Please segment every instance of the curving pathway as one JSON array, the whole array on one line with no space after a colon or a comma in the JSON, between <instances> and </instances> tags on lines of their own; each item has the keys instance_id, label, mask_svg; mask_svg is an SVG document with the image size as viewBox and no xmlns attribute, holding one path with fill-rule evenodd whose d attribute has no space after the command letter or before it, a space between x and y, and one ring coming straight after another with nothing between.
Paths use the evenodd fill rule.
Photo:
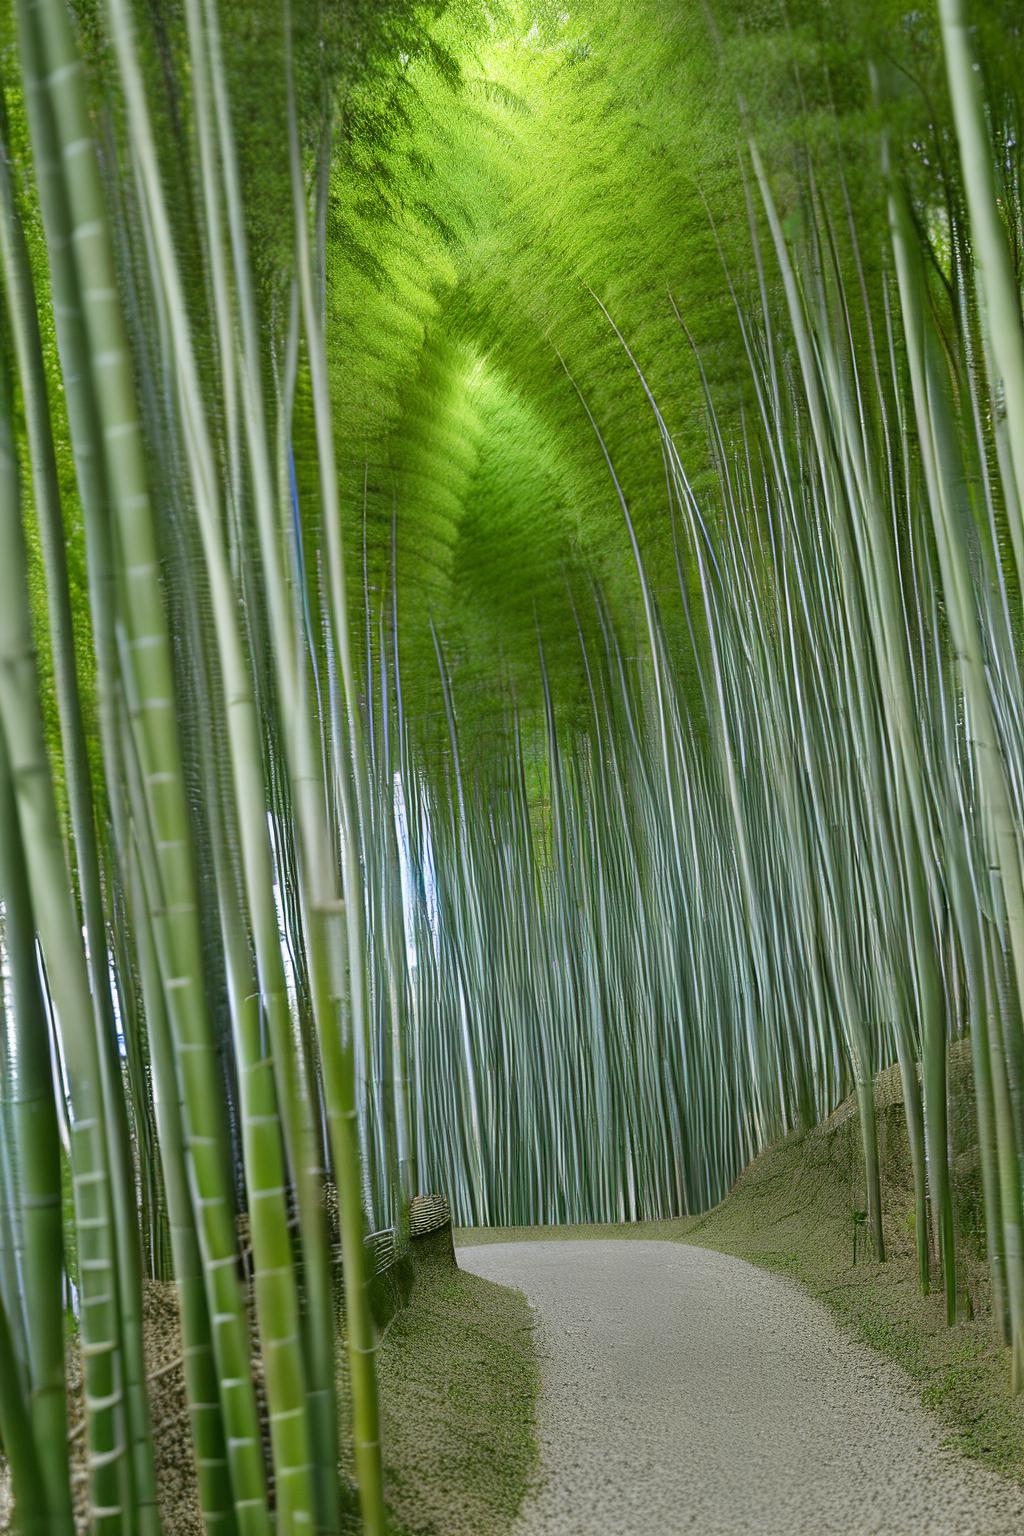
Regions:
<instances>
[{"instance_id":1,"label":"curving pathway","mask_svg":"<svg viewBox=\"0 0 1024 1536\"><path fill-rule=\"evenodd\" d=\"M922 1408L897 1368L841 1333L824 1308L790 1282L727 1255L668 1242L623 1240L501 1243L458 1249L459 1265L479 1275L522 1290L537 1313L542 1373L539 1433L542 1475L515 1528L516 1536L828 1536L1017 1536L1024 1531L1024 1490L942 1446L941 1427Z\"/></svg>"}]
</instances>

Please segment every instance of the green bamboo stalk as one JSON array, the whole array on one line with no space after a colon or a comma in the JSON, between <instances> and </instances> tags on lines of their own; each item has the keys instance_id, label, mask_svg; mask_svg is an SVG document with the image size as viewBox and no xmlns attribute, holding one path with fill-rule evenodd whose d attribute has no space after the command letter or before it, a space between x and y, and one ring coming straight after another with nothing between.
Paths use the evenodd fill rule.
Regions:
<instances>
[{"instance_id":1,"label":"green bamboo stalk","mask_svg":"<svg viewBox=\"0 0 1024 1536\"><path fill-rule=\"evenodd\" d=\"M142 991L152 1052L154 1109L167 1202L174 1273L179 1300L188 1411L195 1459L200 1510L208 1536L232 1536L236 1529L229 1467L201 1255L189 1184L185 1123L187 1108L182 1098L151 913L160 903L159 869L151 835L139 766L126 719L121 735L125 755L124 772L128 798L134 809L131 842L124 847L127 858L127 900L136 942Z\"/></svg>"},{"instance_id":2,"label":"green bamboo stalk","mask_svg":"<svg viewBox=\"0 0 1024 1536\"><path fill-rule=\"evenodd\" d=\"M29 1417L45 1495L46 1519L53 1536L70 1536L72 1529L67 1449L67 1416L63 1311L63 1245L59 1135L54 1100L48 1026L40 986L28 878L4 734L0 729L0 891L4 906L4 942L9 969L17 1074L16 1092L11 1107L21 1183L20 1200L25 1237L23 1282L27 1299L28 1351L31 1379Z\"/></svg>"},{"instance_id":3,"label":"green bamboo stalk","mask_svg":"<svg viewBox=\"0 0 1024 1536\"><path fill-rule=\"evenodd\" d=\"M1024 334L1019 277L1015 271L1008 232L1001 213L995 170L996 163L987 122L983 71L976 44L968 0L937 0L949 90L960 153L963 187L968 209L971 239L984 327L995 370L1005 392L1005 426L1013 477L1013 497L1007 501L1018 580L1024 585L1024 528L1020 512L1024 505Z\"/></svg>"},{"instance_id":4,"label":"green bamboo stalk","mask_svg":"<svg viewBox=\"0 0 1024 1536\"><path fill-rule=\"evenodd\" d=\"M46 573L47 608L79 893L82 908L104 1098L120 1269L129 1431L139 1503L140 1533L157 1529L155 1473L145 1394L141 1310L141 1273L127 1117L119 1070L100 874L100 860L90 771L76 669L74 636L64 533L43 356L30 265L11 172L6 103L0 91L0 246L25 413L36 514Z\"/></svg>"},{"instance_id":5,"label":"green bamboo stalk","mask_svg":"<svg viewBox=\"0 0 1024 1536\"><path fill-rule=\"evenodd\" d=\"M52 1528L45 1476L32 1426L32 1415L21 1391L18 1366L5 1304L0 1299L0 1434L8 1459L15 1502L15 1530L26 1536L48 1536ZM65 1441L58 1446L63 1453Z\"/></svg>"},{"instance_id":6,"label":"green bamboo stalk","mask_svg":"<svg viewBox=\"0 0 1024 1536\"><path fill-rule=\"evenodd\" d=\"M880 691L897 779L894 830L899 830L906 859L903 872L907 893L914 949L914 980L923 1021L924 1103L927 1162L947 1306L947 1323L955 1323L957 1303L956 1269L948 1147L946 1059L947 1034L946 1011L934 934L932 881L928 864L935 839L927 807L928 784L921 744L914 717L909 661L905 649L902 615L890 534L883 520L884 507L860 424L862 417L841 380L827 337L822 345L831 418L837 429L846 462L839 467L848 485L853 541L840 558L841 571L854 566L854 548L864 584L867 619L881 680ZM908 1098L908 1133L913 1144L917 1129L914 1112L915 1083ZM874 793L882 801L889 762L885 762ZM925 1288L923 1233L919 1235L919 1259ZM909 1061L903 1078L911 1078ZM844 516L839 503L837 521Z\"/></svg>"},{"instance_id":7,"label":"green bamboo stalk","mask_svg":"<svg viewBox=\"0 0 1024 1536\"><path fill-rule=\"evenodd\" d=\"M135 1512L129 1448L126 1437L123 1360L116 1248L102 1082L80 926L71 892L45 739L28 595L28 571L7 379L0 389L0 721L5 735L33 906L55 1007L71 1089L71 1159L81 1287L81 1330L84 1359L90 1492L96 1532L103 1536L122 1536Z\"/></svg>"},{"instance_id":8,"label":"green bamboo stalk","mask_svg":"<svg viewBox=\"0 0 1024 1536\"><path fill-rule=\"evenodd\" d=\"M993 952L998 942L994 925L990 925L985 946L987 1006L986 1010L1001 1213L1002 1235L1010 1332L1011 1366L1011 1391L1016 1393L1024 1389L1024 1211L1018 1139L1016 1133L1007 1066L1007 1043L1000 1016L1001 1006L997 981L999 969Z\"/></svg>"},{"instance_id":9,"label":"green bamboo stalk","mask_svg":"<svg viewBox=\"0 0 1024 1536\"><path fill-rule=\"evenodd\" d=\"M251 825L252 869L260 893L257 914L258 952L274 1047L273 1057L289 1164L297 1198L306 1303L303 1314L305 1359L318 1530L336 1532L340 1520L333 1291L324 1195L323 1128L316 1123L319 1106L314 1043L309 1026L310 988L302 986L309 973L297 892L288 888L288 874L299 874L295 865L276 864L285 902L298 991L299 1032L296 1036L288 997L273 897L274 872L265 822ZM252 288L228 104L225 95L214 6L207 6L205 24L194 18L193 50L209 47L213 95L217 113L224 191L228 207L242 336L223 366L239 373L241 424L256 503L261 552L267 558L267 526L277 527L267 428L263 413L263 363L257 347ZM251 598L268 603L274 680L268 682L265 708L273 718L273 749L287 758L288 713L274 710L273 695L288 698L293 673L278 648L283 630L293 642L293 620L274 608L280 592L277 580L262 581L254 575ZM283 784L291 815L291 788ZM281 825L277 835L291 841Z\"/></svg>"},{"instance_id":10,"label":"green bamboo stalk","mask_svg":"<svg viewBox=\"0 0 1024 1536\"><path fill-rule=\"evenodd\" d=\"M903 189L893 178L889 191L889 213L925 478L951 633L971 722L971 733L980 785L991 823L1012 959L1018 990L1024 980L1024 897L1018 844L1005 769L995 729L972 580L963 540L964 514L958 505L964 473L943 367L922 303L923 280Z\"/></svg>"},{"instance_id":11,"label":"green bamboo stalk","mask_svg":"<svg viewBox=\"0 0 1024 1536\"><path fill-rule=\"evenodd\" d=\"M315 800L309 796L305 843L310 876L311 958L334 1155L338 1179L357 1483L364 1526L369 1536L382 1536L386 1525L375 1356L375 1327L369 1300L369 1271L364 1242L364 1215L358 1193L361 1183L354 1072L355 1036L365 1032L364 964L360 851L365 824L365 772L350 655L337 476L323 341L314 286L292 73L290 5L285 8L290 173L292 182L296 268L310 369L324 532L327 549L334 643L340 656L350 760L336 763L343 813L344 895L312 844L325 827ZM343 979L342 955L347 951L348 975ZM336 1019L342 1029L335 1045ZM344 931L346 950L339 948Z\"/></svg>"},{"instance_id":12,"label":"green bamboo stalk","mask_svg":"<svg viewBox=\"0 0 1024 1536\"><path fill-rule=\"evenodd\" d=\"M50 108L50 133L34 132L34 153L44 164L55 149L61 154L59 171L46 163L39 177L63 182L64 209L55 206L48 244L73 250L84 329L65 337L74 373L92 387L93 421L83 415L80 431L98 426L100 436L80 446L80 454L101 456L123 565L120 592L132 705L164 899L157 913L158 949L188 1110L188 1154L208 1296L240 1529L261 1536L267 1521L259 1428L248 1365L248 1329L233 1260L235 1240L231 1192L225 1177L224 1133L213 1045L205 1003L194 872L174 707L174 675L132 366L125 331L107 209L96 156L81 64L61 0L21 0L19 12L27 86Z\"/></svg>"},{"instance_id":13,"label":"green bamboo stalk","mask_svg":"<svg viewBox=\"0 0 1024 1536\"><path fill-rule=\"evenodd\" d=\"M214 450L208 434L187 309L129 15L119 0L109 0L111 23L153 235L160 284L178 375L189 472L209 578L231 763L247 903L259 971L258 994L249 974L248 946L234 918L223 871L219 879L239 1068L259 1318L263 1344L281 1529L312 1524L314 1509L304 1367L299 1326L298 1296L289 1256L284 1170L277 1142L277 1113L292 1124L291 1145L297 1170L308 1164L308 1115L300 1127L292 1027L273 894L273 874L262 766L262 744L251 673L236 618L236 598L223 539ZM272 1080L275 1066L265 1058L255 997L259 996L269 1024L277 1071L283 1086L280 1111Z\"/></svg>"},{"instance_id":14,"label":"green bamboo stalk","mask_svg":"<svg viewBox=\"0 0 1024 1536\"><path fill-rule=\"evenodd\" d=\"M975 1090L987 1253L991 1278L993 1315L1006 1343L1011 1345L1017 1333L1013 1323L1018 1306L1008 1298L1002 1195L998 1154L998 1137L987 1012L991 1005L987 984L987 972L979 929L979 904L976 890L969 890L964 860L952 830L946 841L952 852L951 889L967 968L971 1014L970 1039Z\"/></svg>"}]
</instances>

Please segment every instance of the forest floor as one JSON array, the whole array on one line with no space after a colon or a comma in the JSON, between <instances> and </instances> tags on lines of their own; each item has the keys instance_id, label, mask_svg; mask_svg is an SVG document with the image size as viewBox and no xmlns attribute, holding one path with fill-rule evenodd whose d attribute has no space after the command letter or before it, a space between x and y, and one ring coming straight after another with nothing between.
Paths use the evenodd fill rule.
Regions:
<instances>
[{"instance_id":1,"label":"forest floor","mask_svg":"<svg viewBox=\"0 0 1024 1536\"><path fill-rule=\"evenodd\" d=\"M844 1327L904 1368L923 1404L937 1414L950 1446L1024 1483L1024 1397L1010 1394L1008 1356L993 1325L984 1245L979 1174L969 1055L961 1045L951 1052L951 1131L959 1249L961 1316L953 1329L946 1326L943 1294L920 1295L916 1275L913 1195L899 1079L895 1070L882 1074L877 1081L887 1262L878 1264L866 1244L858 1216L864 1205L862 1163L855 1106L849 1099L822 1125L773 1145L746 1168L725 1201L702 1217L614 1226L467 1229L456 1233L457 1244L576 1238L669 1240L715 1249L792 1278L829 1307Z\"/></svg>"}]
</instances>

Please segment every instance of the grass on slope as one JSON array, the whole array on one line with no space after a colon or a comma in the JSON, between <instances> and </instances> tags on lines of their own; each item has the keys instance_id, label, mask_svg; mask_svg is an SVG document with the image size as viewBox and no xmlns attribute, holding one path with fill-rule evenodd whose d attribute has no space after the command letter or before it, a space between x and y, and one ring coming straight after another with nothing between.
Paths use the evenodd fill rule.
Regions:
<instances>
[{"instance_id":1,"label":"grass on slope","mask_svg":"<svg viewBox=\"0 0 1024 1536\"><path fill-rule=\"evenodd\" d=\"M395 1522L395 1536L503 1536L511 1530L537 1459L534 1413L539 1381L530 1312L523 1295L455 1268L448 1231L415 1241L415 1274L410 1302L389 1324L378 1357L389 1509Z\"/></svg>"},{"instance_id":2,"label":"grass on slope","mask_svg":"<svg viewBox=\"0 0 1024 1536\"><path fill-rule=\"evenodd\" d=\"M951 1135L961 1277L960 1319L954 1328L946 1327L941 1289L921 1297L916 1284L913 1193L899 1078L895 1069L877 1079L887 1263L874 1262L856 1215L865 1206L856 1107L849 1099L822 1126L776 1143L747 1167L724 1202L702 1217L634 1225L464 1231L456 1237L465 1242L551 1237L644 1237L676 1240L719 1250L792 1277L828 1306L855 1335L899 1363L917 1384L923 1403L941 1415L958 1449L1016 1479L1024 1481L1024 1395L1014 1398L1009 1389L1009 1362L992 1320L985 1253L976 1130L969 1056L965 1042L950 1052Z\"/></svg>"}]
</instances>

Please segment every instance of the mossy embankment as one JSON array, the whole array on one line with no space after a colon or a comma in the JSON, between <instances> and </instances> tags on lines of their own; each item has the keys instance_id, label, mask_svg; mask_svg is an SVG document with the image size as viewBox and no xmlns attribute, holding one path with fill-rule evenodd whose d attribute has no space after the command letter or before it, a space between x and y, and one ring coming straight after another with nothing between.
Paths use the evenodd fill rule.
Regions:
<instances>
[{"instance_id":1,"label":"mossy embankment","mask_svg":"<svg viewBox=\"0 0 1024 1536\"><path fill-rule=\"evenodd\" d=\"M1024 1482L1024 1397L1010 1393L1009 1361L993 1320L985 1250L979 1162L969 1054L965 1043L952 1049L950 1063L952 1157L960 1263L960 1317L955 1327L947 1328L941 1287L922 1297L917 1286L913 1190L899 1077L894 1068L877 1079L886 1263L875 1261L858 1217L864 1206L863 1173L855 1105L848 1099L825 1123L804 1134L794 1134L770 1147L747 1167L721 1205L700 1217L618 1226L477 1229L456 1233L456 1240L475 1243L558 1237L665 1238L720 1250L793 1278L829 1307L852 1333L901 1365L916 1384L924 1404L939 1414L960 1451Z\"/></svg>"},{"instance_id":2,"label":"mossy embankment","mask_svg":"<svg viewBox=\"0 0 1024 1536\"><path fill-rule=\"evenodd\" d=\"M397 1312L384 1334L379 1356L383 1438L389 1500L396 1536L504 1536L512 1527L537 1461L534 1414L539 1382L531 1315L523 1295L457 1269L448 1229L415 1241L415 1266L409 1304Z\"/></svg>"}]
</instances>

